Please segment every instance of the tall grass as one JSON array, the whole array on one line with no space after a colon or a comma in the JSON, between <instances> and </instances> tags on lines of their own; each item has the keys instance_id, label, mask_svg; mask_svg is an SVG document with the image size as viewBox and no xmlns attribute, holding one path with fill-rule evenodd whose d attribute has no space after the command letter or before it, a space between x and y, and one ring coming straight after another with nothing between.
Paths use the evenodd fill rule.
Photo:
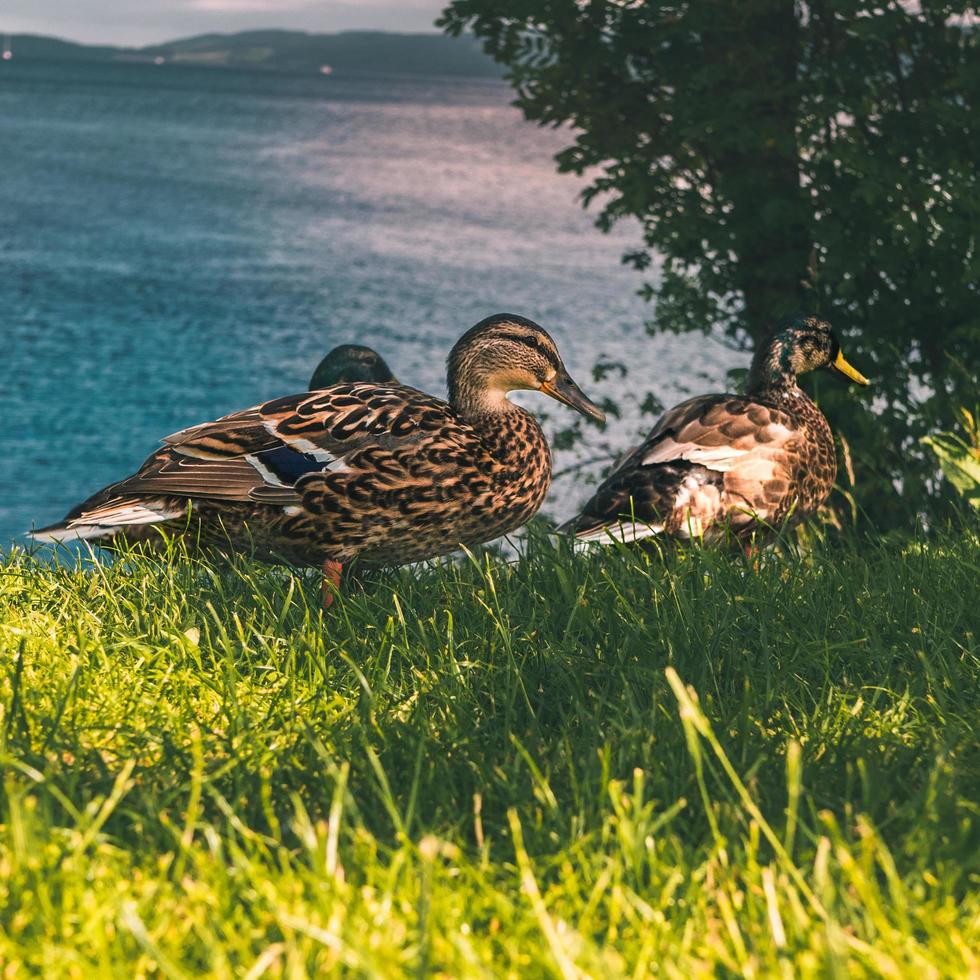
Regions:
<instances>
[{"instance_id":1,"label":"tall grass","mask_svg":"<svg viewBox=\"0 0 980 980\"><path fill-rule=\"evenodd\" d=\"M612 547L582 555L535 533L520 563L476 555L458 564L378 576L320 613L318 579L242 561L229 566L128 557L109 566L47 565L17 553L0 566L0 751L4 772L0 835L0 959L12 975L303 976L327 970L358 976L587 976L845 975L946 977L980 975L980 744L977 734L980 699L980 547L975 529L958 528L917 540L831 541L802 556L744 559L697 549L662 556Z\"/></svg>"}]
</instances>

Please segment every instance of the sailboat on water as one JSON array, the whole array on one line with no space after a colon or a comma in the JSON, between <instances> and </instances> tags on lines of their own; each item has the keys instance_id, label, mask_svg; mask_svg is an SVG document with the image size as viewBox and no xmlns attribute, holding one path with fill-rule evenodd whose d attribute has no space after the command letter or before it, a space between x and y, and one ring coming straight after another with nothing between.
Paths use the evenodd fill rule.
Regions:
<instances>
[{"instance_id":1,"label":"sailboat on water","mask_svg":"<svg viewBox=\"0 0 980 980\"><path fill-rule=\"evenodd\" d=\"M13 57L12 42L9 34L3 34L3 41L2 54L0 54L0 58L4 61L10 61Z\"/></svg>"}]
</instances>

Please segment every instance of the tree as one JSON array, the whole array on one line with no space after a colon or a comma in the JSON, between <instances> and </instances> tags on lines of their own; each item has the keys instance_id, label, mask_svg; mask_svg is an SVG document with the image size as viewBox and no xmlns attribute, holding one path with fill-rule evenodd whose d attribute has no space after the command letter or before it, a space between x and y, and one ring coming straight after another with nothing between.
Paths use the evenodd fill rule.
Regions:
<instances>
[{"instance_id":1,"label":"tree","mask_svg":"<svg viewBox=\"0 0 980 980\"><path fill-rule=\"evenodd\" d=\"M782 312L811 309L829 318L847 340L848 356L875 380L874 397L862 400L824 383L818 395L835 428L852 438L859 500L882 523L894 523L936 505L935 463L920 449L919 437L952 420L955 406L974 403L980 334L976 229L980 218L977 5L963 2L735 0L452 0L440 22L453 35L470 29L495 59L506 65L524 115L542 124L571 127L572 142L557 158L559 170L581 174L598 169L583 197L602 204L597 223L606 230L626 215L640 220L646 247L623 258L637 267L657 272L643 292L657 303L651 330L719 331L747 345L762 336Z\"/></svg>"}]
</instances>

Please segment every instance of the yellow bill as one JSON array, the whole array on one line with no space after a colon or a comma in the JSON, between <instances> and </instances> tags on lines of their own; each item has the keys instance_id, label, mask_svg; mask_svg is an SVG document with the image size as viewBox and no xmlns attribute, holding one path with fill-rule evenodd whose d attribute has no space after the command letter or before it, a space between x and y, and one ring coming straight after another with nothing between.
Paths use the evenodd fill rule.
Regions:
<instances>
[{"instance_id":1,"label":"yellow bill","mask_svg":"<svg viewBox=\"0 0 980 980\"><path fill-rule=\"evenodd\" d=\"M845 359L842 352L838 350L837 356L830 366L834 370L843 375L851 381L864 386L870 385L868 379L864 376Z\"/></svg>"}]
</instances>

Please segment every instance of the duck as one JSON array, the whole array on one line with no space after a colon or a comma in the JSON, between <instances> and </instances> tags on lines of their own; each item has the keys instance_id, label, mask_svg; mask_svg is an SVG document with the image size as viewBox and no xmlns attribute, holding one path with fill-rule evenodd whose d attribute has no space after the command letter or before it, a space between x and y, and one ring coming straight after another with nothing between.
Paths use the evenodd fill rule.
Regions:
<instances>
[{"instance_id":1,"label":"duck","mask_svg":"<svg viewBox=\"0 0 980 980\"><path fill-rule=\"evenodd\" d=\"M447 361L448 401L394 382L350 382L279 398L169 435L137 472L109 486L70 511L64 520L32 532L36 542L82 539L102 545L123 541L161 547L165 535L221 552L244 552L268 561L323 569L323 605L328 607L339 587L342 567L356 560L364 568L402 565L447 555L462 546L474 547L518 529L539 510L551 483L551 454L544 432L534 416L506 397L513 390L538 391L601 423L605 414L570 377L552 337L534 321L515 314L496 314L477 323L454 344Z\"/></svg>"},{"instance_id":2,"label":"duck","mask_svg":"<svg viewBox=\"0 0 980 980\"><path fill-rule=\"evenodd\" d=\"M710 540L733 536L735 542L767 535L812 515L828 496L835 481L837 466L832 430L822 412L797 383L799 374L824 368L860 386L870 385L868 379L846 361L830 323L814 314L797 313L783 318L756 351L752 360L745 394L705 394L685 401L664 413L643 442L626 454L576 516L559 528L583 542L632 542L654 537Z\"/></svg>"},{"instance_id":3,"label":"duck","mask_svg":"<svg viewBox=\"0 0 980 980\"><path fill-rule=\"evenodd\" d=\"M382 356L370 347L354 344L341 344L330 350L319 362L312 375L308 387L312 391L347 382L369 381L387 383L397 383L395 376ZM91 509L90 504L94 506L96 500L101 499L110 487L104 487L67 513L66 522Z\"/></svg>"},{"instance_id":4,"label":"duck","mask_svg":"<svg viewBox=\"0 0 980 980\"><path fill-rule=\"evenodd\" d=\"M370 347L354 344L342 344L329 351L318 364L312 375L308 386L311 391L331 387L336 384L354 382L397 383L397 379L382 356Z\"/></svg>"}]
</instances>

